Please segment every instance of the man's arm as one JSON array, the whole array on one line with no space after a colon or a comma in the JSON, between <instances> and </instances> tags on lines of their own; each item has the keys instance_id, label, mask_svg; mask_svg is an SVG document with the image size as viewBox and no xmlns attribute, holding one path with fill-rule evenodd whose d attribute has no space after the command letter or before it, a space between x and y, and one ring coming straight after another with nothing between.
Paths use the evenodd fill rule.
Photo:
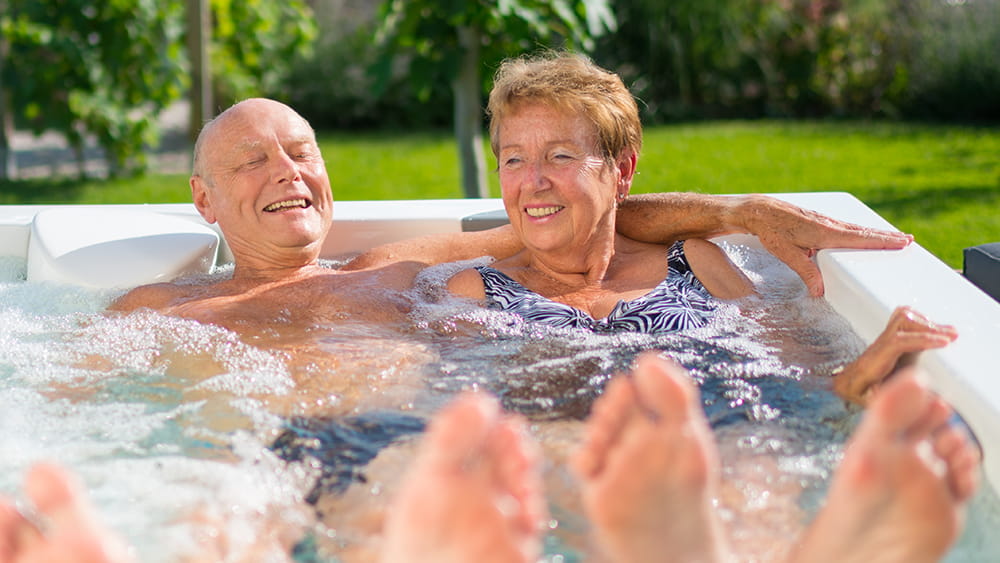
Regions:
<instances>
[{"instance_id":1,"label":"man's arm","mask_svg":"<svg viewBox=\"0 0 1000 563\"><path fill-rule=\"evenodd\" d=\"M629 196L618 211L617 230L624 235L640 241L661 243L688 238L704 238L735 233L749 233L757 236L766 249L785 263L803 279L812 295L818 296L824 293L822 277L812 258L819 249L829 248L900 249L912 242L913 236L899 232L871 229L833 219L777 199L761 195L722 196L688 193L659 193Z\"/></svg>"},{"instance_id":2,"label":"man's arm","mask_svg":"<svg viewBox=\"0 0 1000 563\"><path fill-rule=\"evenodd\" d=\"M483 231L435 234L378 246L360 255L344 266L343 270L359 270L380 267L394 262L407 261L422 263L428 265L476 258L487 255L499 259L507 258L524 248L511 227L508 225Z\"/></svg>"},{"instance_id":3,"label":"man's arm","mask_svg":"<svg viewBox=\"0 0 1000 563\"><path fill-rule=\"evenodd\" d=\"M812 295L821 296L824 291L821 275L812 258L820 248L898 249L912 243L912 236L898 232L870 229L832 219L775 198L760 195L722 196L691 193L658 193L629 196L618 211L617 228L624 236L645 242L664 243L690 238L704 238L735 233L749 233L758 236L765 248L801 276ZM360 255L345 266L344 270L357 270L378 267L394 262L411 261L429 265L473 258L486 255L501 259L511 256L524 247L508 225L480 232L438 234L382 245Z\"/></svg>"}]
</instances>

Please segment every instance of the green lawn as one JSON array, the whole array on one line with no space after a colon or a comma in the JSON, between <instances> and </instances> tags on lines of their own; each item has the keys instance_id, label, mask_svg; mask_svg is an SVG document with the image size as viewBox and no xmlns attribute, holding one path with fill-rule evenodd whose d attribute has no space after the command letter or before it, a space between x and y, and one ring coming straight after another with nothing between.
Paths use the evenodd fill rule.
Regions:
<instances>
[{"instance_id":1,"label":"green lawn","mask_svg":"<svg viewBox=\"0 0 1000 563\"><path fill-rule=\"evenodd\" d=\"M919 242L951 265L960 268L962 247L1000 240L1000 128L986 128L885 123L833 122L717 122L648 128L634 192L671 191L697 191L707 193L846 191L853 193L901 229L914 234ZM442 198L460 197L458 167L450 136L446 132L382 133L327 133L319 135L336 198L352 200ZM141 179L81 182L26 181L0 184L0 203L142 203L190 201L185 175L152 175ZM492 194L499 195L495 179L491 174Z\"/></svg>"},{"instance_id":2,"label":"green lawn","mask_svg":"<svg viewBox=\"0 0 1000 563\"><path fill-rule=\"evenodd\" d=\"M766 123L733 123L655 128L648 131L635 191L691 190L712 193L847 191L858 197L903 231L914 233L917 241L953 267L961 267L961 249L986 242L1000 241L1000 128L968 128L906 124Z\"/></svg>"}]
</instances>

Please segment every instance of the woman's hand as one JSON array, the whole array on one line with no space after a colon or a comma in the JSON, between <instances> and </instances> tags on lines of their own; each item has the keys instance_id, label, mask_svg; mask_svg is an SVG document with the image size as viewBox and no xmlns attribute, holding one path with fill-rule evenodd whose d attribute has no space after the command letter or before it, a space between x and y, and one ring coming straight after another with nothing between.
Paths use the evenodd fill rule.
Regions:
<instances>
[{"instance_id":1,"label":"woman's hand","mask_svg":"<svg viewBox=\"0 0 1000 563\"><path fill-rule=\"evenodd\" d=\"M822 296L825 289L820 271L813 258L818 250L830 248L875 249L903 249L912 242L913 236L895 231L873 229L834 219L773 197L756 194L737 196L725 196L690 193L658 193L629 196L618 209L617 230L626 237L645 242L669 244L676 240L705 239L727 234L748 233L757 236L766 250L786 264L802 278L812 296Z\"/></svg>"},{"instance_id":2,"label":"woman's hand","mask_svg":"<svg viewBox=\"0 0 1000 563\"><path fill-rule=\"evenodd\" d=\"M728 220L740 225L743 230L755 235L769 252L787 265L800 276L813 296L823 296L825 289L820 271L813 258L818 250L830 248L875 249L902 249L913 241L912 235L899 232L873 229L837 220L774 198L760 195L748 195L734 198L736 204Z\"/></svg>"},{"instance_id":3,"label":"woman's hand","mask_svg":"<svg viewBox=\"0 0 1000 563\"><path fill-rule=\"evenodd\" d=\"M834 390L843 398L862 405L866 405L878 388L895 370L900 364L912 362L916 353L928 349L944 347L956 339L958 335L954 327L947 325L938 325L911 308L904 306L896 309L890 317L886 328L872 344L854 361L834 376Z\"/></svg>"}]
</instances>

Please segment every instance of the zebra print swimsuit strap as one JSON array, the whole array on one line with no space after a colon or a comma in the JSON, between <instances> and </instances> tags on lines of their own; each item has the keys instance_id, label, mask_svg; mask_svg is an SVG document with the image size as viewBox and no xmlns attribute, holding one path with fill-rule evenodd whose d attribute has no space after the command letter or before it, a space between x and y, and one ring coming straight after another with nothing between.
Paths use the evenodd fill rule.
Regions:
<instances>
[{"instance_id":1,"label":"zebra print swimsuit strap","mask_svg":"<svg viewBox=\"0 0 1000 563\"><path fill-rule=\"evenodd\" d=\"M683 252L683 241L677 241L668 250L668 276L649 293L631 301L619 301L605 319L594 319L586 313L571 306L548 299L530 290L500 271L488 266L476 267L483 280L489 307L515 313L528 320L562 328L581 328L602 333L625 331L649 333L668 332L700 327L705 325L716 305L714 299L694 275Z\"/></svg>"}]
</instances>

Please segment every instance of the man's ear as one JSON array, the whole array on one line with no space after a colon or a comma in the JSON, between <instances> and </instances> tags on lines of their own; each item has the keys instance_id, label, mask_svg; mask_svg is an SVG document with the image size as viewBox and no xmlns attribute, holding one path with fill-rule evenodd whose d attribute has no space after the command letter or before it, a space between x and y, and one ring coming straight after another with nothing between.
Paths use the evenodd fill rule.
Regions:
<instances>
[{"instance_id":1,"label":"man's ear","mask_svg":"<svg viewBox=\"0 0 1000 563\"><path fill-rule=\"evenodd\" d=\"M208 187L202 176L192 176L189 181L192 196L192 200L196 208L203 218L210 224L216 223L216 219L208 193Z\"/></svg>"}]
</instances>

